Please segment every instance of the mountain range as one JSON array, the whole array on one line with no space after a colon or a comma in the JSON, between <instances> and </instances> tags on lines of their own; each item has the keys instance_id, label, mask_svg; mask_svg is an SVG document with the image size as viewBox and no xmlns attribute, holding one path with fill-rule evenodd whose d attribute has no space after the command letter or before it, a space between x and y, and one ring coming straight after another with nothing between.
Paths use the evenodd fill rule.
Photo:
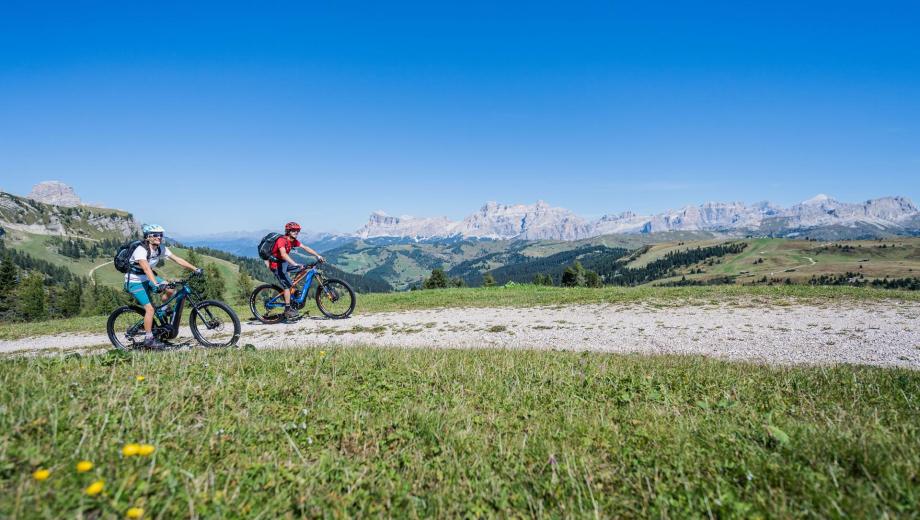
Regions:
<instances>
[{"instance_id":1,"label":"mountain range","mask_svg":"<svg viewBox=\"0 0 920 520\"><path fill-rule=\"evenodd\" d=\"M920 211L910 199L899 196L883 197L856 203L842 202L823 194L786 208L767 201L748 205L741 202L708 202L648 215L627 211L588 220L567 209L553 206L541 201L531 204L503 204L488 202L477 211L460 220L437 217L392 216L382 211L373 211L365 225L354 233L340 234L304 230L301 239L319 251L326 251L359 240L379 245L408 242L475 240L540 240L573 241L608 235L651 235L667 232L705 232L728 236L748 235L782 237L806 236L821 239L872 238L899 235L920 235ZM260 230L201 235L175 235L178 240L190 245L210 247L245 256L255 256L255 244L270 230ZM96 209L84 204L71 187L57 181L46 181L35 186L30 194L24 198L59 207L65 207L105 214L114 211ZM55 223L29 222L33 226L55 227Z\"/></svg>"},{"instance_id":2,"label":"mountain range","mask_svg":"<svg viewBox=\"0 0 920 520\"><path fill-rule=\"evenodd\" d=\"M487 271L500 280L529 281L535 273L558 275L568 262L578 259L589 265L608 265L628 251L642 251L656 244L716 244L739 237L796 237L829 240L920 235L920 215L915 205L905 197L888 197L847 204L822 194L787 208L765 202L754 204L712 202L651 215L624 212L589 221L570 211L540 201L531 205L506 205L490 202L464 219L397 217L374 211L365 225L355 233L341 234L304 231L300 238L319 252L364 291L414 288L435 268L444 269L450 277L463 280L467 285L478 285ZM139 224L128 212L85 205L70 187L56 183L42 183L26 197L0 192L0 233L7 245L83 275L92 270L103 283L119 284L120 275L108 267L94 270L107 256L76 259L61 255L62 237L85 239L83 244L105 243L107 248L139 232ZM227 253L251 258L226 258L242 266L256 256L256 244L269 230L229 232L204 236L169 235L185 245L208 247L201 251L218 259ZM860 265L840 264L839 269L863 269ZM797 247L811 247L812 242L800 240ZM900 260L913 253L898 250ZM233 265L226 263L227 273L232 279ZM751 270L743 261L738 272ZM872 256L861 251L856 259Z\"/></svg>"},{"instance_id":3,"label":"mountain range","mask_svg":"<svg viewBox=\"0 0 920 520\"><path fill-rule=\"evenodd\" d=\"M778 236L794 236L823 228L851 229L855 239L878 235L918 234L920 230L920 212L910 199L903 197L885 197L858 203L841 202L822 194L786 209L766 201L750 205L739 202L711 202L651 215L641 215L628 211L589 221L566 209L550 206L542 201L529 205L506 205L490 202L461 221L452 221L446 217L420 218L409 216L394 217L380 211L372 213L367 224L357 231L356 236L363 239L387 237L421 241L453 238L507 240L577 240L611 234L646 234L674 231L705 231L732 235L747 234Z\"/></svg>"}]
</instances>

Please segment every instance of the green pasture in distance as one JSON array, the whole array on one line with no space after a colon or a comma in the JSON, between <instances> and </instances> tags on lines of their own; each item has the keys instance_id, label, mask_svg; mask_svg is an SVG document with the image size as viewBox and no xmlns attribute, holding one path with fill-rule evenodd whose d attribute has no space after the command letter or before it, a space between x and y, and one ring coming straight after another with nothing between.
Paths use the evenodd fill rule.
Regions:
<instances>
[{"instance_id":1,"label":"green pasture in distance","mask_svg":"<svg viewBox=\"0 0 920 520\"><path fill-rule=\"evenodd\" d=\"M738 254L714 258L714 266L704 262L689 266L677 268L676 276L655 280L652 284L672 282L683 278L702 281L723 276L734 276L737 283L753 283L763 278L784 280L788 278L795 283L805 283L814 276L860 273L867 279L920 277L920 238L897 237L883 240L856 240L823 242L771 238L749 239L726 239L689 242L669 242L653 245L649 251L632 261L628 266L634 268L641 267L672 252L716 245L721 243L742 241L748 244L744 251ZM702 269L704 273L693 273L698 269Z\"/></svg>"},{"instance_id":2,"label":"green pasture in distance","mask_svg":"<svg viewBox=\"0 0 920 520\"><path fill-rule=\"evenodd\" d=\"M532 516L621 517L896 517L914 515L920 494L916 479L920 469L920 373L907 370L854 367L777 368L688 357L654 357L542 351L382 349L356 347L343 349L227 350L131 355L5 359L0 366L0 517L122 517L130 507L142 507L149 518L201 517L370 516L413 517ZM123 455L124 446L135 443L153 446L149 455ZM98 479L104 482L104 492L91 498L82 491ZM40 482L31 476L36 469L49 469L51 478ZM74 471L81 459L95 464L88 474Z\"/></svg>"}]
</instances>

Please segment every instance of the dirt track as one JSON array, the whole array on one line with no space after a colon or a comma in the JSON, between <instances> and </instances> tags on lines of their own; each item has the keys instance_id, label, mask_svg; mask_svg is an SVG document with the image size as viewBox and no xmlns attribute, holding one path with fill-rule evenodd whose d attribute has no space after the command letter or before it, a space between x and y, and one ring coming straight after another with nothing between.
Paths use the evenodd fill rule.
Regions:
<instances>
[{"instance_id":1,"label":"dirt track","mask_svg":"<svg viewBox=\"0 0 920 520\"><path fill-rule=\"evenodd\" d=\"M659 354L696 354L728 359L780 364L816 364L849 363L920 368L920 304L894 301L808 305L730 304L664 307L649 304L556 306L540 308L444 309L371 314L338 321L307 317L294 324L267 325L245 322L240 344L252 344L259 348L283 348L307 346L360 345L436 348L491 348L581 350ZM57 349L70 350L109 345L104 334L70 334L0 342L0 353ZM182 335L190 340L187 327Z\"/></svg>"}]
</instances>

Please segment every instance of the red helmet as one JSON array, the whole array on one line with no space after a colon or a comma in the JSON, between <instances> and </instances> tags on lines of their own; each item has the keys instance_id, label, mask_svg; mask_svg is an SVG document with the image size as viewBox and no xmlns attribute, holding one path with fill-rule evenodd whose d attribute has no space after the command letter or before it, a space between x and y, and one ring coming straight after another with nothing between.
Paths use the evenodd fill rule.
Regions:
<instances>
[{"instance_id":1,"label":"red helmet","mask_svg":"<svg viewBox=\"0 0 920 520\"><path fill-rule=\"evenodd\" d=\"M294 231L299 231L301 230L301 226L296 222L291 221L293 222L288 222L285 226L285 232Z\"/></svg>"}]
</instances>

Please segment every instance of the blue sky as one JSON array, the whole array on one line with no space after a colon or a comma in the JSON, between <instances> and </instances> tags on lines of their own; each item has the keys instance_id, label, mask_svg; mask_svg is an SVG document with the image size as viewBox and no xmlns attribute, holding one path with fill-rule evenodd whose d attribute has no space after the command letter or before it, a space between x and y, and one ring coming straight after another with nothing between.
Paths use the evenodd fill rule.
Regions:
<instances>
[{"instance_id":1,"label":"blue sky","mask_svg":"<svg viewBox=\"0 0 920 520\"><path fill-rule=\"evenodd\" d=\"M315 230L351 231L363 225L370 211L461 218L489 200L525 204L540 199L590 217L627 210L651 212L712 200L796 202L822 192L850 201L900 193L920 202L920 17L917 2L518 2L276 2L270 3L6 2L0 10L0 188L21 195L40 180L57 179L73 185L84 199L134 211L137 216L185 234L266 228L294 219Z\"/></svg>"}]
</instances>

